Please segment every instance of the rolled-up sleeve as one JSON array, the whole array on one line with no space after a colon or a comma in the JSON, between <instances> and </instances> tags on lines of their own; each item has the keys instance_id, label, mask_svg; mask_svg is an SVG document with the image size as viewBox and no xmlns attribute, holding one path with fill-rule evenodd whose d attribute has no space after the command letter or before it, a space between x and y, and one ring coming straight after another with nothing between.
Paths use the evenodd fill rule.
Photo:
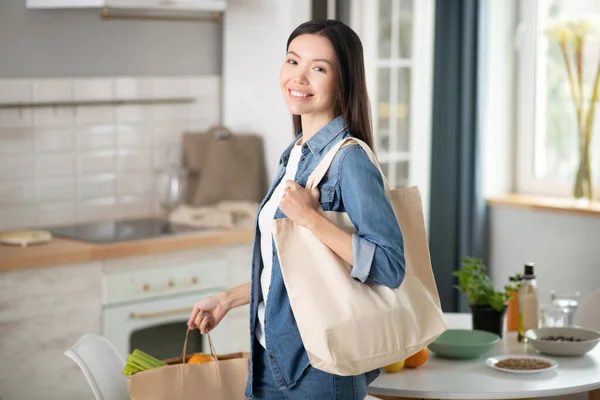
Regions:
<instances>
[{"instance_id":1,"label":"rolled-up sleeve","mask_svg":"<svg viewBox=\"0 0 600 400\"><path fill-rule=\"evenodd\" d=\"M340 165L340 188L342 204L345 210L358 232L352 235L352 247L353 263L351 276L363 282L371 282L393 288L399 287L404 279L405 271L404 243L402 233L384 188L381 176L377 168L369 159L367 155L360 146L354 145L343 153Z\"/></svg>"}]
</instances>

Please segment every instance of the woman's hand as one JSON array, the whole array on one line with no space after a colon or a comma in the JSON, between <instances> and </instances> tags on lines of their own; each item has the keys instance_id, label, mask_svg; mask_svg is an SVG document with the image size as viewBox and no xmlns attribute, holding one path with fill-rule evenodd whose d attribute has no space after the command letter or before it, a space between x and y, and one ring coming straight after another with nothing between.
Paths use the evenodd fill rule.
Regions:
<instances>
[{"instance_id":1,"label":"woman's hand","mask_svg":"<svg viewBox=\"0 0 600 400\"><path fill-rule=\"evenodd\" d=\"M304 188L292 180L288 180L286 183L286 187L279 206L280 210L290 219L299 225L309 228L313 224L315 217L319 216L318 210L319 206L319 190L315 188L311 191Z\"/></svg>"},{"instance_id":2,"label":"woman's hand","mask_svg":"<svg viewBox=\"0 0 600 400\"><path fill-rule=\"evenodd\" d=\"M202 334L206 334L216 327L226 314L228 311L223 302L218 295L208 297L197 302L194 307L188 322L188 327L190 330L199 329Z\"/></svg>"}]
</instances>

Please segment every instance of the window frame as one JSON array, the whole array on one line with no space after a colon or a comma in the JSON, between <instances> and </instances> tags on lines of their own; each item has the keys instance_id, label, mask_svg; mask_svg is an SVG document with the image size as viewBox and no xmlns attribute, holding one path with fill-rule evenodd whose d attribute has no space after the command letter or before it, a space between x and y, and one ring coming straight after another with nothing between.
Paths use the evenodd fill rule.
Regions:
<instances>
[{"instance_id":1,"label":"window frame","mask_svg":"<svg viewBox=\"0 0 600 400\"><path fill-rule=\"evenodd\" d=\"M377 67L398 67L405 66L410 68L411 77L409 127L409 151L403 152L377 153L379 162L389 164L394 173L388 176L391 186L395 180L395 172L397 164L408 162L409 173L407 186L418 186L421 194L426 225L428 227L430 184L432 99L433 83L435 0L391 0L395 1L412 1L413 12L411 53L410 58L400 58L385 60L377 60L378 38L378 0L352 0L350 13L351 24L363 41L367 85L370 99L371 115L375 131L378 117L377 112ZM395 143L396 123L391 126L390 148L394 148ZM392 79L390 90L395 91L397 87ZM374 139L377 144L377 132L373 131ZM392 48L397 45L394 41Z\"/></svg>"}]
</instances>

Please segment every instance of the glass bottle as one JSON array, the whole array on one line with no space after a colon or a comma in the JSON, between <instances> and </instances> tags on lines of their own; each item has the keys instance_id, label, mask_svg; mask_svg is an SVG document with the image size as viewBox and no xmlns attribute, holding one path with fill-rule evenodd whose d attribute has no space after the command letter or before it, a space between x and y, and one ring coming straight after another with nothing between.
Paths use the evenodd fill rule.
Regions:
<instances>
[{"instance_id":1,"label":"glass bottle","mask_svg":"<svg viewBox=\"0 0 600 400\"><path fill-rule=\"evenodd\" d=\"M519 342L526 341L524 334L528 329L535 329L539 327L539 298L537 285L534 272L534 263L525 264L523 279L520 286L519 293L519 316L518 339Z\"/></svg>"}]
</instances>

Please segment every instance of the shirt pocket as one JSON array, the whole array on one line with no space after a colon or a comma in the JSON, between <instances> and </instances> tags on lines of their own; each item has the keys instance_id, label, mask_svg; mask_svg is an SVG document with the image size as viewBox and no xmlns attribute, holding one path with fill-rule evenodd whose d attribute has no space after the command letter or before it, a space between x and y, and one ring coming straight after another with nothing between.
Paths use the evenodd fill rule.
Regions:
<instances>
[{"instance_id":1,"label":"shirt pocket","mask_svg":"<svg viewBox=\"0 0 600 400\"><path fill-rule=\"evenodd\" d=\"M331 205L334 199L335 191L335 187L331 185L324 185L319 188L320 192L319 199L320 203L324 210L326 210L326 211L331 208Z\"/></svg>"}]
</instances>

